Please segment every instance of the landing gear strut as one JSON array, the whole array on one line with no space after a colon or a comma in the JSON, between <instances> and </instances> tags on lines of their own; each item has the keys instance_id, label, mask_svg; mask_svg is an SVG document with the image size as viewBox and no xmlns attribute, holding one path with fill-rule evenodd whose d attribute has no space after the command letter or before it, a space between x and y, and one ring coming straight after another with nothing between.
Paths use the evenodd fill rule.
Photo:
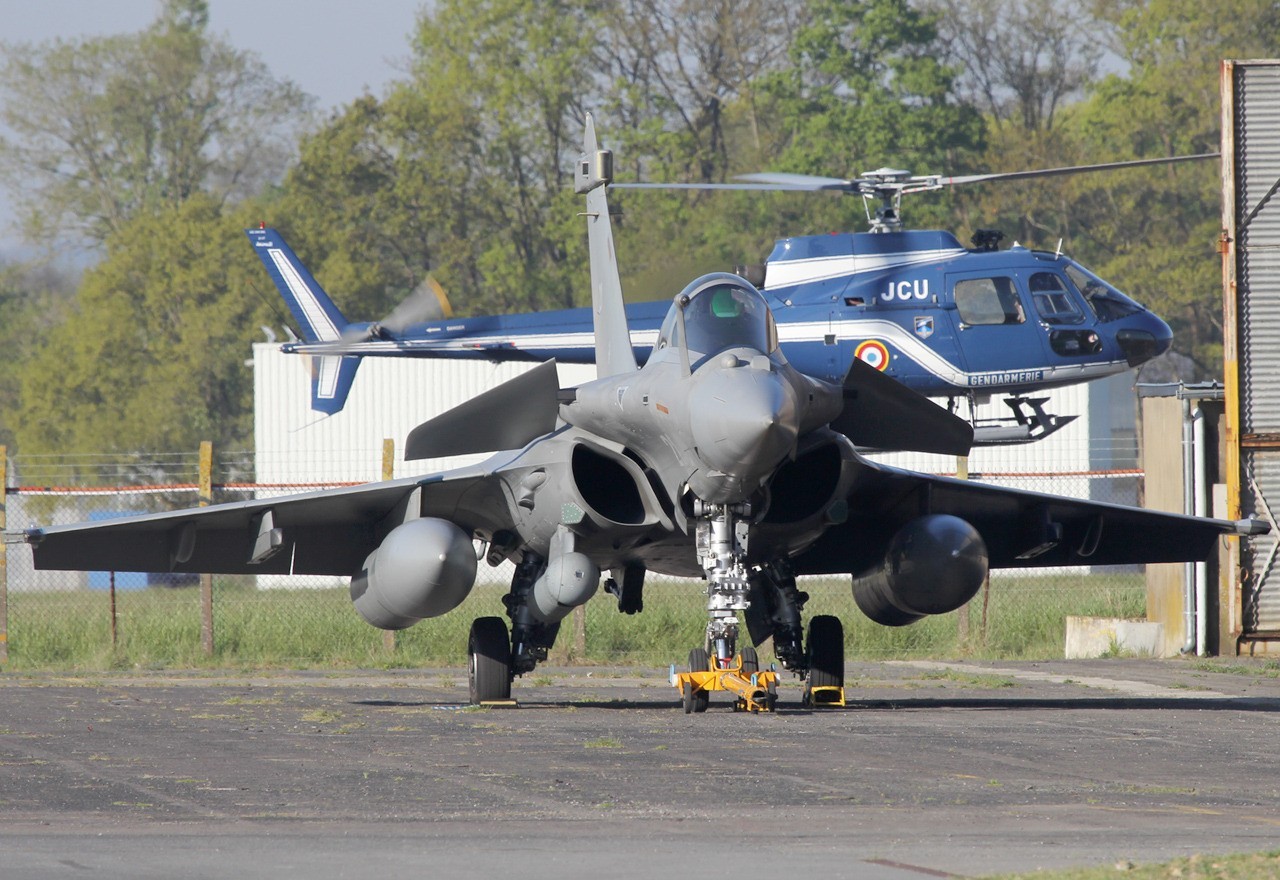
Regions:
<instances>
[{"instance_id":1,"label":"landing gear strut","mask_svg":"<svg viewBox=\"0 0 1280 880\"><path fill-rule=\"evenodd\" d=\"M468 642L470 703L509 702L513 678L533 671L539 662L544 661L557 636L561 624L540 622L534 615L529 606L534 585L546 568L546 561L531 553L526 553L524 558L516 567L509 593L502 598L512 625L510 635L504 621L498 617L479 618L473 623Z\"/></svg>"},{"instance_id":2,"label":"landing gear strut","mask_svg":"<svg viewBox=\"0 0 1280 880\"><path fill-rule=\"evenodd\" d=\"M538 662L544 661L558 634L559 622L549 624L539 621L534 615L530 607L533 589L536 582L546 569L546 561L532 553L526 552L525 557L516 567L510 590L503 598L503 603L512 622L511 643L511 671L513 677L532 672Z\"/></svg>"},{"instance_id":3,"label":"landing gear strut","mask_svg":"<svg viewBox=\"0 0 1280 880\"><path fill-rule=\"evenodd\" d=\"M793 570L787 560L778 558L751 573L751 606L747 615L748 626L757 644L772 635L775 656L785 669L801 674L807 670L807 658L803 649L803 632L801 613L810 596L798 589Z\"/></svg>"},{"instance_id":4,"label":"landing gear strut","mask_svg":"<svg viewBox=\"0 0 1280 880\"><path fill-rule=\"evenodd\" d=\"M707 580L708 609L709 619L706 630L706 645L708 653L722 669L734 657L739 630L738 612L749 609L750 584L746 564L750 509L750 504L726 505L707 505L700 501L695 502L697 552Z\"/></svg>"}]
</instances>

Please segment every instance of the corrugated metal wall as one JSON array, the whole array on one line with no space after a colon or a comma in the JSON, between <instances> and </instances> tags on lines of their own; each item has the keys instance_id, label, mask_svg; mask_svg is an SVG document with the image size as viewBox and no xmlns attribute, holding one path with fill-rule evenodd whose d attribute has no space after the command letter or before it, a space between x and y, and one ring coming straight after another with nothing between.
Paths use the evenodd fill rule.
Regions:
<instances>
[{"instance_id":1,"label":"corrugated metal wall","mask_svg":"<svg viewBox=\"0 0 1280 880\"><path fill-rule=\"evenodd\" d=\"M1280 197L1275 188L1280 179L1280 64L1239 63L1234 67L1235 87L1236 205L1237 276L1241 323L1241 367L1248 380L1242 383L1242 434L1249 435L1280 433Z\"/></svg>"},{"instance_id":2,"label":"corrugated metal wall","mask_svg":"<svg viewBox=\"0 0 1280 880\"><path fill-rule=\"evenodd\" d=\"M1228 289L1234 271L1236 326L1226 328L1237 333L1240 463L1242 472L1239 493L1242 512L1263 515L1280 508L1280 191L1280 61L1247 61L1224 63L1224 155L1229 161L1230 177L1224 178L1228 227L1234 265L1228 268ZM1277 535L1273 534L1244 547L1247 576L1243 585L1241 625L1244 636L1280 632L1280 580L1273 573Z\"/></svg>"}]
</instances>

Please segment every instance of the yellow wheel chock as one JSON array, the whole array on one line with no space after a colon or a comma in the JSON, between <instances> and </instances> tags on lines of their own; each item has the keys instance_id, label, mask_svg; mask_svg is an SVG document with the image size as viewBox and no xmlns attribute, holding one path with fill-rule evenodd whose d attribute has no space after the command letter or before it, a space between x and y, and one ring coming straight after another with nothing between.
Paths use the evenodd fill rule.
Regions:
<instances>
[{"instance_id":1,"label":"yellow wheel chock","mask_svg":"<svg viewBox=\"0 0 1280 880\"><path fill-rule=\"evenodd\" d=\"M741 654L737 655L727 668L713 668L703 671L677 672L674 664L670 668L670 682L682 695L686 713L705 710L705 693L712 691L729 691L736 695L734 711L765 712L773 711L777 700L777 673L771 670L743 673ZM701 703L695 698L702 695Z\"/></svg>"},{"instance_id":2,"label":"yellow wheel chock","mask_svg":"<svg viewBox=\"0 0 1280 880\"><path fill-rule=\"evenodd\" d=\"M842 707L846 705L845 701L844 688L840 686L819 686L806 688L803 698L803 705L813 708L826 707Z\"/></svg>"}]
</instances>

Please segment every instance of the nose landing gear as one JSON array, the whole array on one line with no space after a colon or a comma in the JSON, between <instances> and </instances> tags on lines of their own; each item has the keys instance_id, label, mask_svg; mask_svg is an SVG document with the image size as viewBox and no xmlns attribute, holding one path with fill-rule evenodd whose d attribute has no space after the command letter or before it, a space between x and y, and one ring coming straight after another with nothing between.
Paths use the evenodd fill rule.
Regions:
<instances>
[{"instance_id":1,"label":"nose landing gear","mask_svg":"<svg viewBox=\"0 0 1280 880\"><path fill-rule=\"evenodd\" d=\"M735 711L774 711L777 701L777 672L760 670L757 649L746 645L738 653L739 613L751 609L752 582L772 588L772 632L776 653L786 668L808 679L804 694L805 706L843 706L844 652L843 629L838 617L818 615L810 621L806 653L800 639L800 610L809 596L797 590L789 565L781 558L751 571L747 564L751 509L749 504L725 505L706 504L695 500L697 550L707 580L708 612L705 647L690 651L688 671L678 673L672 665L670 683L680 692L685 713L705 712L711 691L724 690L736 694Z\"/></svg>"},{"instance_id":2,"label":"nose landing gear","mask_svg":"<svg viewBox=\"0 0 1280 880\"><path fill-rule=\"evenodd\" d=\"M671 682L681 693L685 714L705 712L708 707L710 692L716 690L730 691L736 695L734 711L765 712L774 711L777 699L777 674L771 670L759 671L755 648L747 648L726 667L721 667L712 662L706 650L699 648L690 651L689 672L677 673L672 666Z\"/></svg>"}]
</instances>

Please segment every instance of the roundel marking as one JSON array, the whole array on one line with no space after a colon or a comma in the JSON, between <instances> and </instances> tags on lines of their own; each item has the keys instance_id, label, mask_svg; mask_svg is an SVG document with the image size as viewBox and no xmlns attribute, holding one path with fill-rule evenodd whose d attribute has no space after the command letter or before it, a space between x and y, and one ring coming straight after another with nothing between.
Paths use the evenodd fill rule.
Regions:
<instances>
[{"instance_id":1,"label":"roundel marking","mask_svg":"<svg viewBox=\"0 0 1280 880\"><path fill-rule=\"evenodd\" d=\"M855 357L880 371L884 371L888 365L890 357L886 345L880 341L875 339L862 342L855 348Z\"/></svg>"}]
</instances>

